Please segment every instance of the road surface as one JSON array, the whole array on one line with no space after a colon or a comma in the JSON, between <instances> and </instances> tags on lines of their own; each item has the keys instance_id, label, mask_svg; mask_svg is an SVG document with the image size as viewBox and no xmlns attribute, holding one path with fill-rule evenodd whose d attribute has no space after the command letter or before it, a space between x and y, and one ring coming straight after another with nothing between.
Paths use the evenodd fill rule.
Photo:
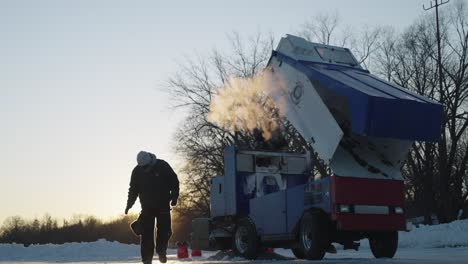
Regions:
<instances>
[{"instance_id":1,"label":"road surface","mask_svg":"<svg viewBox=\"0 0 468 264\"><path fill-rule=\"evenodd\" d=\"M468 248L463 247L457 248L439 248L417 249L418 248L399 249L394 259L374 259L369 249L363 248L359 252L351 251L340 251L336 254L327 254L323 261L287 260L261 260L251 261L239 259L240 258L217 260L209 260L208 257L214 254L213 252L204 252L204 257L195 259L178 260L174 254L169 255L169 264L189 264L187 263L200 264L205 263L212 264L216 264L239 263L237 264L252 263L258 264L265 263L273 263L278 264L297 263L301 264L312 263L321 263L332 264L336 263L351 264L356 263L377 264L381 263L388 264L417 264L421 263L437 264L468 263ZM70 263L89 264L113 263L130 264L139 263L138 254L134 258L123 261L101 261L71 262L73 261L57 262L52 260L48 262L36 262L32 261L24 262L20 262L4 261L0 263L25 264L36 264L63 263L72 264ZM275 252L288 257L293 257L289 250L278 249ZM155 258L153 262L156 264L160 262Z\"/></svg>"}]
</instances>

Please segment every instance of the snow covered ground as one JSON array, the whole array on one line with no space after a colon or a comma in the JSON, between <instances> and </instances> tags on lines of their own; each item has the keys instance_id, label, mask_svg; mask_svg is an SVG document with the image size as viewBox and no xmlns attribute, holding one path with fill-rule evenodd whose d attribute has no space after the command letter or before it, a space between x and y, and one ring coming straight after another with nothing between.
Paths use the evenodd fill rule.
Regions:
<instances>
[{"instance_id":1,"label":"snow covered ground","mask_svg":"<svg viewBox=\"0 0 468 264\"><path fill-rule=\"evenodd\" d=\"M464 220L436 226L424 226L414 229L410 232L401 232L398 252L394 259L374 259L369 249L367 240L361 241L361 247L359 251L341 250L338 246L338 254L326 254L323 263L403 263L441 263L445 264L454 263L468 263L468 220ZM139 263L139 245L128 245L101 240L93 243L70 243L62 245L34 245L27 247L15 244L0 244L0 262L7 263L32 263L36 264L51 263L69 263L78 262L84 264L115 262L124 263ZM181 261L176 260L175 250L169 250L169 263L183 263L187 262L196 263L229 263L233 262L242 263L249 263L249 261L238 258L226 258L220 261L206 259L217 252L203 252L203 257ZM254 263L268 263L272 262L280 264L287 263L307 263L307 261L295 260L283 260L271 261L259 260ZM277 249L274 252L287 257L293 257L291 250Z\"/></svg>"}]
</instances>

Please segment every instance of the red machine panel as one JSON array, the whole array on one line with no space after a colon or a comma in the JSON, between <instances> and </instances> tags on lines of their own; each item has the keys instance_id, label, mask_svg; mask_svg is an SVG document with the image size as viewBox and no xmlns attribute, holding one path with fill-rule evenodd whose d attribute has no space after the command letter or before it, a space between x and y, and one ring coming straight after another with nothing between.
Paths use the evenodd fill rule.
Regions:
<instances>
[{"instance_id":1,"label":"red machine panel","mask_svg":"<svg viewBox=\"0 0 468 264\"><path fill-rule=\"evenodd\" d=\"M406 221L403 213L397 214L392 208L398 207L403 208L404 204L404 181L396 180L375 179L332 176L332 196L333 210L332 218L337 221L337 227L341 230L383 231L400 230L404 230L406 226ZM350 212L341 212L338 207L341 205L345 205L349 207Z\"/></svg>"},{"instance_id":2,"label":"red machine panel","mask_svg":"<svg viewBox=\"0 0 468 264\"><path fill-rule=\"evenodd\" d=\"M332 202L335 204L350 204L373 205L402 206L404 205L404 185L403 181L397 180L371 179L366 178L346 177L332 176Z\"/></svg>"}]
</instances>

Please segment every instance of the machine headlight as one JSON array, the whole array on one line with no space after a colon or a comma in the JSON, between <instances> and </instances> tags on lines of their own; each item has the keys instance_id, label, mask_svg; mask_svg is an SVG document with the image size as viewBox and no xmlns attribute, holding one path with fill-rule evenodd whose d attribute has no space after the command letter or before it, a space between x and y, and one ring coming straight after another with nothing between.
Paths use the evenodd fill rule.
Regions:
<instances>
[{"instance_id":1,"label":"machine headlight","mask_svg":"<svg viewBox=\"0 0 468 264\"><path fill-rule=\"evenodd\" d=\"M399 207L395 207L395 213L398 214L403 214L404 210L403 212L403 208Z\"/></svg>"},{"instance_id":2,"label":"machine headlight","mask_svg":"<svg viewBox=\"0 0 468 264\"><path fill-rule=\"evenodd\" d=\"M349 205L340 205L339 208L339 212L342 213L350 213L351 211L351 209Z\"/></svg>"}]
</instances>

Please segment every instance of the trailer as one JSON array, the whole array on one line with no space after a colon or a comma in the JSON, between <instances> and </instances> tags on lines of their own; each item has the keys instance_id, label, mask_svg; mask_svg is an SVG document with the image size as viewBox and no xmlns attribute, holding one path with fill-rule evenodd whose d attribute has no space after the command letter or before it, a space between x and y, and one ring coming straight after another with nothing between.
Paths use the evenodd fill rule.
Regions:
<instances>
[{"instance_id":1,"label":"trailer","mask_svg":"<svg viewBox=\"0 0 468 264\"><path fill-rule=\"evenodd\" d=\"M223 249L231 248L241 256L252 259L265 247L290 248L297 258L312 260L322 259L333 243L340 243L347 249L357 249L359 239L368 238L372 254L377 258L394 256L398 246L398 231L405 230L404 187L401 170L411 145L416 141L436 141L440 134L443 107L438 103L374 76L361 67L348 49L309 42L296 36L288 35L282 39L271 57L265 70L270 72L276 84L268 91L268 95L277 105L309 145L309 151L304 153L240 150L232 146L226 147L224 153L224 175L212 178L210 218L193 220L193 246L201 249L214 246Z\"/></svg>"}]
</instances>

